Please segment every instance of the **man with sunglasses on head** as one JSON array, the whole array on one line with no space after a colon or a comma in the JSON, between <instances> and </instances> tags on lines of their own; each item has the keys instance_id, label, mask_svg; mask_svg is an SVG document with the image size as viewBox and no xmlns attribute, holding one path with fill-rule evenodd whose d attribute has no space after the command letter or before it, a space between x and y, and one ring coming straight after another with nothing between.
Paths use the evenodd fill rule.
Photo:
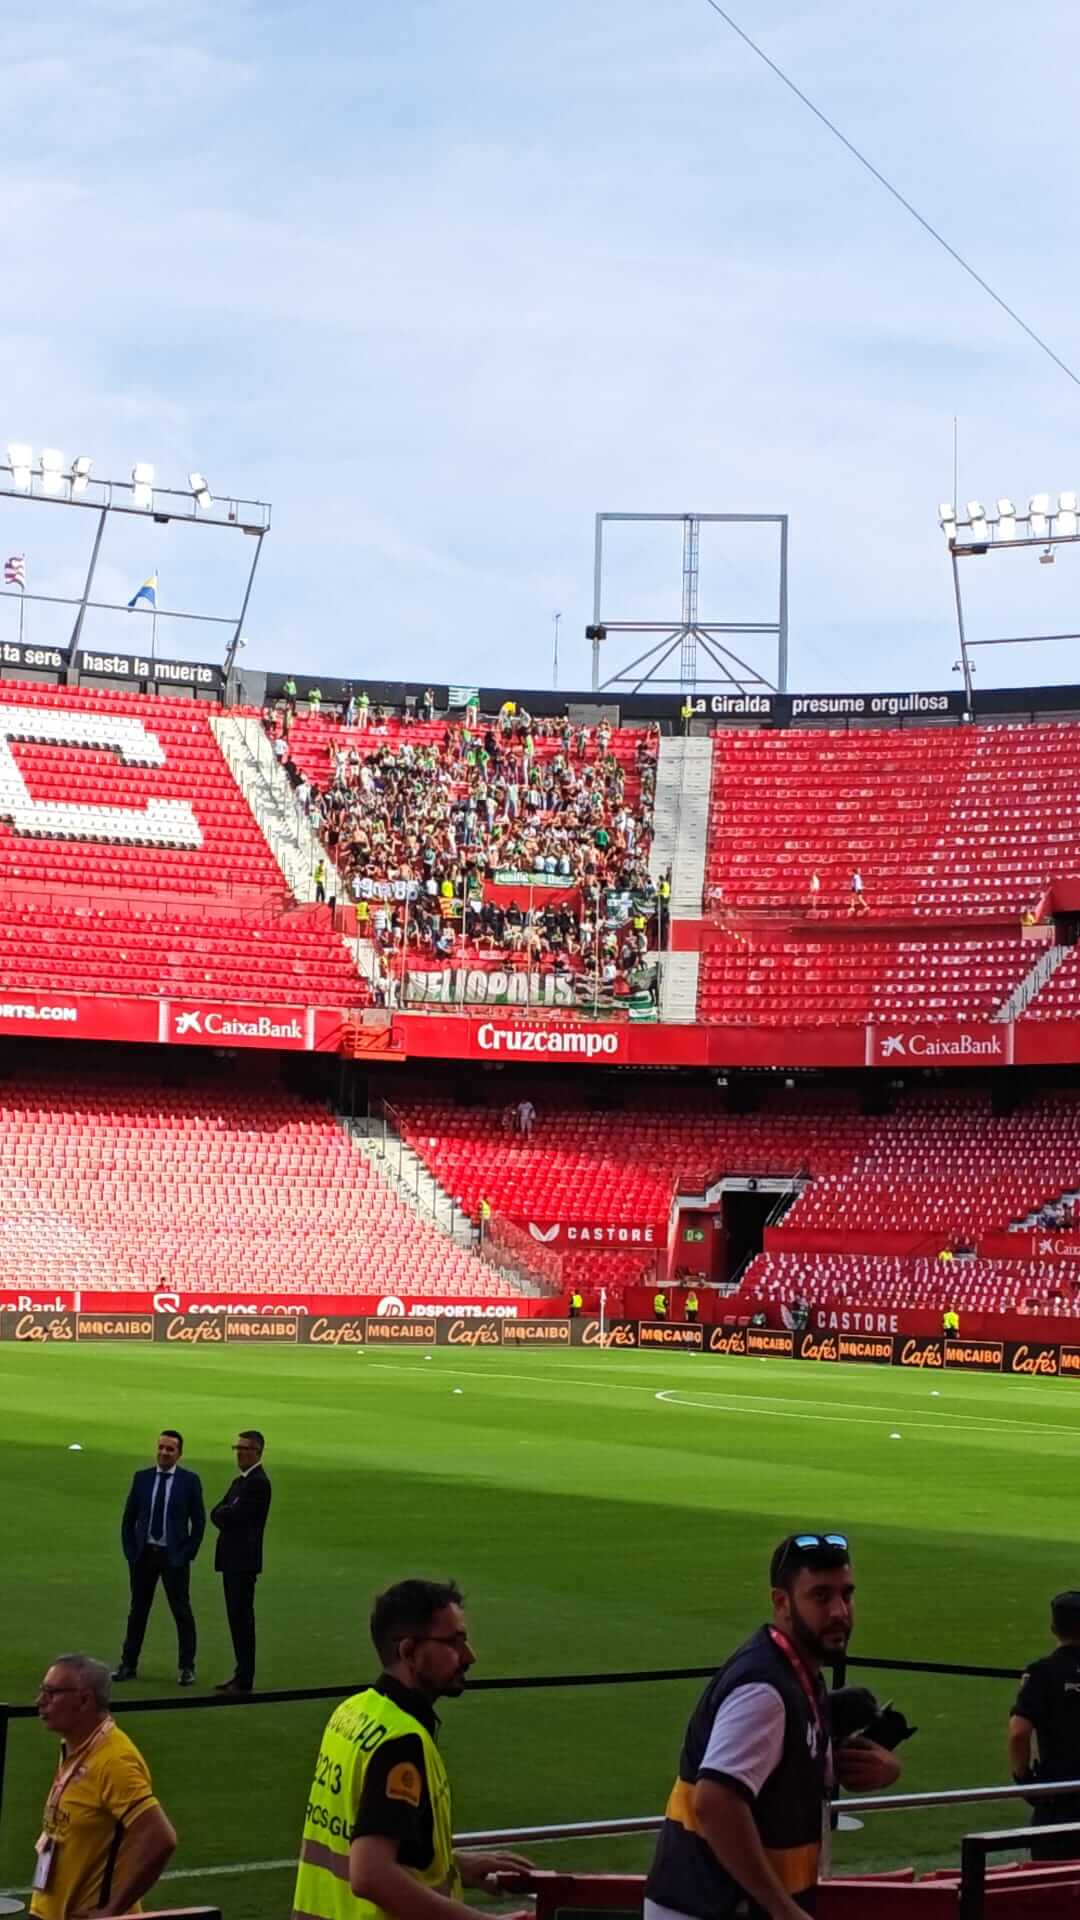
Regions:
<instances>
[{"instance_id":1,"label":"man with sunglasses on head","mask_svg":"<svg viewBox=\"0 0 1080 1920\"><path fill-rule=\"evenodd\" d=\"M438 1748L437 1700L461 1696L475 1658L457 1584L408 1578L376 1597L369 1628L383 1670L372 1686L339 1704L325 1728L307 1804L292 1920L477 1920L463 1899L463 1887L497 1893L494 1874L526 1872L531 1863L516 1853L454 1853L449 1780Z\"/></svg>"},{"instance_id":2,"label":"man with sunglasses on head","mask_svg":"<svg viewBox=\"0 0 1080 1920\"><path fill-rule=\"evenodd\" d=\"M832 1748L828 1692L820 1668L845 1653L852 1628L854 1587L847 1539L842 1533L789 1534L774 1551L770 1566L772 1618L733 1653L706 1688L691 1717L646 1888L644 1920L794 1920L813 1911L833 1782L867 1793L895 1783L901 1770L893 1754L862 1737Z\"/></svg>"}]
</instances>

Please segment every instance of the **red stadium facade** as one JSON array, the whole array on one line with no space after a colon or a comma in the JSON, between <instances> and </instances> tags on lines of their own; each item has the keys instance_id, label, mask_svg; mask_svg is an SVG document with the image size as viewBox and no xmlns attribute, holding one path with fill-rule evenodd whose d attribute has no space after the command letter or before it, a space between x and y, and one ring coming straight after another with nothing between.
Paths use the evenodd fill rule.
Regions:
<instances>
[{"instance_id":1,"label":"red stadium facade","mask_svg":"<svg viewBox=\"0 0 1080 1920\"><path fill-rule=\"evenodd\" d=\"M969 1338L1062 1346L1080 1309L1080 1113L1067 1070L1080 1062L1080 720L1080 690L983 697L969 726L952 695L804 696L695 706L701 736L677 737L662 702L571 726L553 696L527 696L534 716L500 715L502 689L483 695L477 720L354 716L272 699L268 713L111 686L71 685L0 680L0 1025L9 1073L0 1113L1 1311L149 1315L396 1320L546 1320L576 1291L589 1311L645 1327L661 1290L673 1329L690 1287L700 1290L698 1325L787 1335L794 1301L819 1340L933 1339L950 1304ZM696 761L708 788L706 841L657 824L652 794ZM295 814L324 878L282 865L274 798ZM269 771L246 785L229 741L261 739ZM268 1224L289 1250L279 1273L266 1270ZM409 832L429 784L441 804ZM168 1072L181 1094L158 1097L151 1076ZM670 870L670 905L653 883Z\"/></svg>"}]
</instances>

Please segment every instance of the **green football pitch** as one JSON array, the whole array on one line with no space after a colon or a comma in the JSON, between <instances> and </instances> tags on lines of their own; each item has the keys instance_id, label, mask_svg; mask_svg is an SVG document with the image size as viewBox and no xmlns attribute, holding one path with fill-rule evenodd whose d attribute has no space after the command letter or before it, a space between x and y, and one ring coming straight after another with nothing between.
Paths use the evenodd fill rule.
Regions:
<instances>
[{"instance_id":1,"label":"green football pitch","mask_svg":"<svg viewBox=\"0 0 1080 1920\"><path fill-rule=\"evenodd\" d=\"M118 1521L131 1470L148 1463L160 1427L179 1426L210 1505L228 1483L235 1429L254 1424L266 1431L274 1498L259 1598L259 1681L265 1688L363 1682L375 1671L365 1625L372 1593L405 1574L454 1575L465 1589L478 1659L475 1678L717 1664L764 1615L767 1557L777 1538L794 1526L848 1530L858 1583L854 1654L1013 1666L1047 1648L1048 1596L1080 1581L1073 1476L1080 1458L1080 1388L1073 1384L634 1353L403 1352L35 1348L0 1346L0 1430L3 1458L3 1698L30 1702L45 1665L61 1649L117 1656L127 1597ZM456 1828L512 1827L655 1812L663 1805L696 1682L468 1695L446 1706L443 1741L454 1783ZM287 1913L300 1823L325 1703L139 1715L128 1720L180 1835L173 1900L219 1903L230 1920L278 1920ZM1002 1781L1010 1682L868 1675L921 1729L904 1751L910 1790ZM836 1843L839 1868L952 1859L964 1828L1016 1819L988 1810L878 1816ZM33 1721L12 1726L0 1840L0 1885L22 1889L54 1756L51 1738ZM209 1539L194 1570L200 1690L227 1676L232 1662ZM173 1626L159 1595L137 1681L121 1698L177 1695ZM538 1862L630 1866L645 1860L649 1843L597 1840L539 1848Z\"/></svg>"}]
</instances>

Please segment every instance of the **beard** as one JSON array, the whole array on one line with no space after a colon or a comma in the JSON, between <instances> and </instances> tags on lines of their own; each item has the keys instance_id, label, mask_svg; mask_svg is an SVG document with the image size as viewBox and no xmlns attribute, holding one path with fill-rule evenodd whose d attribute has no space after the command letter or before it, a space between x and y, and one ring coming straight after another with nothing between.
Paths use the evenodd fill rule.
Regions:
<instances>
[{"instance_id":1,"label":"beard","mask_svg":"<svg viewBox=\"0 0 1080 1920\"><path fill-rule=\"evenodd\" d=\"M834 1627L823 1635L814 1631L803 1616L792 1597L791 1607L792 1637L799 1649L820 1664L825 1664L846 1650L851 1632L851 1625Z\"/></svg>"}]
</instances>

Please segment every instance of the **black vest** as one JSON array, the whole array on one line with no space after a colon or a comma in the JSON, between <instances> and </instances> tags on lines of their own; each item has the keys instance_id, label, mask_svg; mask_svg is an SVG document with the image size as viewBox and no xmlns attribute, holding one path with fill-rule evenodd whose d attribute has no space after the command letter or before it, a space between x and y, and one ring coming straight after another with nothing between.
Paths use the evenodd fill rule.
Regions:
<instances>
[{"instance_id":1,"label":"black vest","mask_svg":"<svg viewBox=\"0 0 1080 1920\"><path fill-rule=\"evenodd\" d=\"M784 1745L779 1764L750 1805L754 1821L773 1870L794 1900L812 1913L827 1794L828 1745L828 1697L823 1683L817 1685L822 1733L797 1673L763 1626L731 1656L704 1691L689 1721L680 1757L678 1777L669 1799L645 1891L651 1901L702 1920L721 1920L725 1917L760 1913L717 1860L711 1848L695 1829L693 1794L718 1708L740 1685L769 1684L780 1695L785 1707Z\"/></svg>"}]
</instances>

